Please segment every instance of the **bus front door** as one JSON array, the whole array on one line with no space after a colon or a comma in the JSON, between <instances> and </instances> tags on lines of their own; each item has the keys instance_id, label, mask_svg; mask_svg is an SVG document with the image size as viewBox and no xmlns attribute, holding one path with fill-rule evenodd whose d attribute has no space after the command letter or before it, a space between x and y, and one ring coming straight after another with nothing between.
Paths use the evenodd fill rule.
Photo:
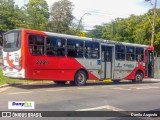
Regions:
<instances>
[{"instance_id":1,"label":"bus front door","mask_svg":"<svg viewBox=\"0 0 160 120\"><path fill-rule=\"evenodd\" d=\"M102 63L101 66L102 64L101 69L102 73L101 74L101 79L105 79L112 78L112 61L113 59L112 58L113 54L112 56L113 51L112 53L113 49L113 47L112 46L108 46L102 45L101 48L101 59Z\"/></svg>"},{"instance_id":2,"label":"bus front door","mask_svg":"<svg viewBox=\"0 0 160 120\"><path fill-rule=\"evenodd\" d=\"M146 70L146 74L149 78L153 78L154 76L154 55L153 51L149 50L147 50L145 51L146 57L146 62L145 66Z\"/></svg>"}]
</instances>

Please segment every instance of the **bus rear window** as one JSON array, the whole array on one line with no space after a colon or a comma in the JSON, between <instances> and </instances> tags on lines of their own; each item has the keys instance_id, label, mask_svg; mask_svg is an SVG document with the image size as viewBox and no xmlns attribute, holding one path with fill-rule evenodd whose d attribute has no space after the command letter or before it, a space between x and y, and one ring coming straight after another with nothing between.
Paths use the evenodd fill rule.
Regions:
<instances>
[{"instance_id":1,"label":"bus rear window","mask_svg":"<svg viewBox=\"0 0 160 120\"><path fill-rule=\"evenodd\" d=\"M15 51L19 49L20 47L20 32L19 31L15 31L13 32L9 32L5 34L4 35L4 44L3 45L4 51L8 52L11 51Z\"/></svg>"}]
</instances>

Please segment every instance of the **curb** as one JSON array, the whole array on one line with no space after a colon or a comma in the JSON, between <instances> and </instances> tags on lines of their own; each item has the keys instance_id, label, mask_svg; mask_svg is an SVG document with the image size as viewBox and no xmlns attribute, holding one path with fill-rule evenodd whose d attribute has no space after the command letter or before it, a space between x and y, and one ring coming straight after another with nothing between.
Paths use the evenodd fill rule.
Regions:
<instances>
[{"instance_id":1,"label":"curb","mask_svg":"<svg viewBox=\"0 0 160 120\"><path fill-rule=\"evenodd\" d=\"M10 85L8 84L2 84L4 85L0 85L0 88L7 87Z\"/></svg>"},{"instance_id":2,"label":"curb","mask_svg":"<svg viewBox=\"0 0 160 120\"><path fill-rule=\"evenodd\" d=\"M16 83L6 84L0 85L0 88L2 88L10 86L17 86L30 85L36 85L41 84L39 85L44 84L45 84L45 82L40 82L42 81L38 82L26 82L22 83L24 82L20 83ZM46 82L46 83L50 83L51 82Z\"/></svg>"},{"instance_id":3,"label":"curb","mask_svg":"<svg viewBox=\"0 0 160 120\"><path fill-rule=\"evenodd\" d=\"M160 79L151 79L151 81L160 81Z\"/></svg>"}]
</instances>

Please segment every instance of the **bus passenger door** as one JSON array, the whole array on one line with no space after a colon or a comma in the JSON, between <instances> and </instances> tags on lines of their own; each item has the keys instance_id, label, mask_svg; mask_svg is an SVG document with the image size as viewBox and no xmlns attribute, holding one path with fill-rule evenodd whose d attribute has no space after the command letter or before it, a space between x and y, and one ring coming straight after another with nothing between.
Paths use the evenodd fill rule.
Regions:
<instances>
[{"instance_id":1,"label":"bus passenger door","mask_svg":"<svg viewBox=\"0 0 160 120\"><path fill-rule=\"evenodd\" d=\"M146 50L145 52L146 58L146 62L145 66L146 70L146 74L149 78L153 78L154 76L154 55L153 51L149 50Z\"/></svg>"},{"instance_id":2,"label":"bus passenger door","mask_svg":"<svg viewBox=\"0 0 160 120\"><path fill-rule=\"evenodd\" d=\"M101 69L102 73L101 74L101 79L113 78L112 77L112 63L113 57L112 59L113 54L112 56L113 48L112 46L108 46L102 45L101 48L101 59L102 63L101 66L102 64Z\"/></svg>"}]
</instances>

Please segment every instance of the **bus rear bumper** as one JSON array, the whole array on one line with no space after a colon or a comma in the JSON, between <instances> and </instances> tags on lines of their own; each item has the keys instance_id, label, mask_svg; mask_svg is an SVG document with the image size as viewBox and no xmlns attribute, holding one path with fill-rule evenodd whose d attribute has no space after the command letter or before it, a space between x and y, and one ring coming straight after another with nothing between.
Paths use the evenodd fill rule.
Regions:
<instances>
[{"instance_id":1,"label":"bus rear bumper","mask_svg":"<svg viewBox=\"0 0 160 120\"><path fill-rule=\"evenodd\" d=\"M3 75L7 77L16 78L24 78L24 75L22 73L16 72L8 72L10 73L6 72L3 72Z\"/></svg>"}]
</instances>

